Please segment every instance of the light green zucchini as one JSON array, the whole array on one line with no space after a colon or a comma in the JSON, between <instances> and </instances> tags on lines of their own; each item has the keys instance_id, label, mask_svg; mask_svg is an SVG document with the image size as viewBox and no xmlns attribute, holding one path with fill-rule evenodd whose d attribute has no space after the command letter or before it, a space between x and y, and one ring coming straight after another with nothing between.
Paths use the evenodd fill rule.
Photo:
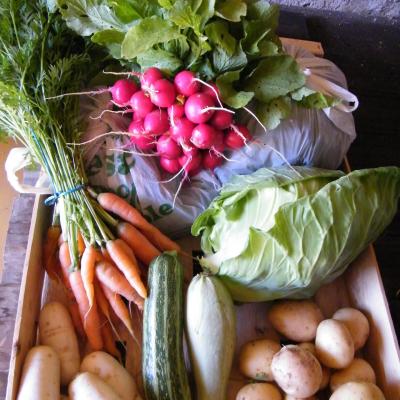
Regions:
<instances>
[{"instance_id":1,"label":"light green zucchini","mask_svg":"<svg viewBox=\"0 0 400 400\"><path fill-rule=\"evenodd\" d=\"M228 291L217 277L198 274L191 282L188 289L186 301L186 327L192 367L194 371L197 395L197 400L226 400L227 389L234 353L236 336L235 311L232 299Z\"/></svg>"}]
</instances>

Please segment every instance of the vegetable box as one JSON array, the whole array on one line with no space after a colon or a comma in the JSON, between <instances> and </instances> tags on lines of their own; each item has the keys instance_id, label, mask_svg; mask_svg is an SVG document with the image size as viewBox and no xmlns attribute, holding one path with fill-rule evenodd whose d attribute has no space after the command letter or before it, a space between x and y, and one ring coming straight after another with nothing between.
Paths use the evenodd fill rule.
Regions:
<instances>
[{"instance_id":1,"label":"vegetable box","mask_svg":"<svg viewBox=\"0 0 400 400\"><path fill-rule=\"evenodd\" d=\"M316 293L315 300L323 312L325 318L330 318L337 309L346 306L352 306L359 309L368 317L371 329L369 339L361 354L374 368L377 378L377 384L383 391L387 400L396 400L400 398L400 351L373 248L370 246L356 259L343 275L330 284L324 286ZM6 400L16 400L24 359L29 349L36 344L39 311L46 302L53 300L65 302L66 297L62 287L50 281L45 274L41 260L42 240L51 221L51 208L44 205L44 195L37 195L34 206L22 279L14 332L12 351L9 370ZM267 320L268 303L248 303L236 306L237 318L237 339L235 357L229 383L228 400L235 400L237 391L246 383L246 379L240 373L238 367L238 355L240 347L248 341L259 338L279 339ZM141 349L130 337L123 326L117 326L126 355L125 366L133 374L141 389ZM281 38L283 43L292 43L304 48L318 56L323 56L323 49L320 43ZM186 253L197 257L200 246L198 238L188 237L178 242ZM187 286L197 269L191 257L184 257L182 261L185 267L185 286ZM141 343L141 316L136 313L132 317L135 325L138 342ZM81 347L81 352L85 354L85 349Z\"/></svg>"},{"instance_id":2,"label":"vegetable box","mask_svg":"<svg viewBox=\"0 0 400 400\"><path fill-rule=\"evenodd\" d=\"M314 298L328 319L338 308L350 305L359 309L367 315L371 326L371 333L363 352L363 357L372 364L377 376L377 381L388 400L400 399L400 352L373 248L369 246L352 264L344 274L332 283L321 288ZM38 317L41 305L50 300L63 300L65 296L60 287L49 281L44 272L41 262L42 239L50 222L51 209L43 204L44 196L37 196L34 207L26 257L21 285L13 342L6 399L14 400L17 394L23 362L27 352L36 342ZM256 338L276 338L267 321L266 312L268 307L267 303L249 303L236 306L237 316L237 334L236 355L230 380L228 400L234 400L238 389L245 384L245 379L237 370L237 353L243 343ZM126 348L126 367L140 380L140 350L121 327L121 338ZM196 238L187 238L179 241L184 250L195 255L200 246ZM193 266L190 258L184 258L186 285L193 275Z\"/></svg>"}]
</instances>

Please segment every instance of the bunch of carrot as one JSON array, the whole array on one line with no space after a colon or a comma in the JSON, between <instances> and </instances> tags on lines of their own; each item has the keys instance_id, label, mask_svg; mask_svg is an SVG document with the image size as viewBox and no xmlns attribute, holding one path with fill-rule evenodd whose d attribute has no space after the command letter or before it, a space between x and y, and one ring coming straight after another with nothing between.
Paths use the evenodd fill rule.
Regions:
<instances>
[{"instance_id":1,"label":"bunch of carrot","mask_svg":"<svg viewBox=\"0 0 400 400\"><path fill-rule=\"evenodd\" d=\"M53 225L48 229L43 250L43 264L50 278L62 281L67 291L70 310L76 330L82 337L86 336L92 350L104 349L111 354L118 355L113 334L112 316L118 318L125 326L131 335L134 336L133 328L129 309L123 299L134 303L139 310L143 309L144 299L147 295L147 289L142 279L147 271L140 266L146 266L163 251L172 250L180 250L179 246L146 220L139 211L114 193L102 193L96 196L96 204L105 212L100 212L111 228L112 236L100 246L89 242L78 232L77 245L80 263L76 266L71 260L69 243L65 241L60 225Z\"/></svg>"}]
</instances>

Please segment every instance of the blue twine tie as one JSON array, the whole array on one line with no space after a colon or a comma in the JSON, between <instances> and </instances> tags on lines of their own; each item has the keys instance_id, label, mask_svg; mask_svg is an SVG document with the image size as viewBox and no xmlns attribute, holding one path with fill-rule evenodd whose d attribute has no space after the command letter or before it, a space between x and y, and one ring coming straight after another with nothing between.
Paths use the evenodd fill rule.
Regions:
<instances>
[{"instance_id":1,"label":"blue twine tie","mask_svg":"<svg viewBox=\"0 0 400 400\"><path fill-rule=\"evenodd\" d=\"M63 192L55 192L53 195L46 198L44 202L46 206L50 206L54 205L57 201L59 197L65 196L71 194L84 188L86 186L82 184L80 184L75 187L67 190Z\"/></svg>"},{"instance_id":2,"label":"blue twine tie","mask_svg":"<svg viewBox=\"0 0 400 400\"><path fill-rule=\"evenodd\" d=\"M84 188L86 186L82 184L80 184L75 187L67 190L63 192L56 192L51 196L45 199L44 203L46 206L50 206L54 205L57 201L59 197L65 196L71 194ZM48 162L47 157L43 150L41 145L33 129L31 127L30 131L31 129L32 136L34 140L38 147L39 152L40 152L44 162L46 171L50 177L49 173L50 169Z\"/></svg>"}]
</instances>

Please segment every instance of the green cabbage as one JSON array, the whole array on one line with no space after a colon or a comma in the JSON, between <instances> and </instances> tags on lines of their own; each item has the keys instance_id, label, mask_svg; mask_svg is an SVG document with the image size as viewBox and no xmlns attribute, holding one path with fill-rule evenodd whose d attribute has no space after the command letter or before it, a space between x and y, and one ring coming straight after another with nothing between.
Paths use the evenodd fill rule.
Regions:
<instances>
[{"instance_id":1,"label":"green cabbage","mask_svg":"<svg viewBox=\"0 0 400 400\"><path fill-rule=\"evenodd\" d=\"M400 195L400 167L386 167L355 171L345 176L342 172L302 167L262 169L251 175L236 177L222 189L221 193L195 221L192 227L192 234L196 236L202 233L201 244L206 256L200 260L203 267L218 275L230 291L234 299L240 301L265 301L284 297L301 298L312 296L321 285L331 281L341 274L366 246L377 238L391 221L397 210L397 202Z\"/></svg>"}]
</instances>

